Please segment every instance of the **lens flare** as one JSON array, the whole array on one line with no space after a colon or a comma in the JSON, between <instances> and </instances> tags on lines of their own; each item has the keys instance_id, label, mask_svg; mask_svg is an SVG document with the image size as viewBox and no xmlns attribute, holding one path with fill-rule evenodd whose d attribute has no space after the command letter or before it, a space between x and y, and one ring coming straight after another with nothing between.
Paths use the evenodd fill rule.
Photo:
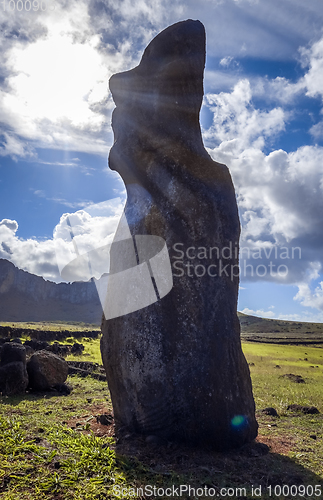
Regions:
<instances>
[{"instance_id":1,"label":"lens flare","mask_svg":"<svg viewBox=\"0 0 323 500\"><path fill-rule=\"evenodd\" d=\"M243 415L235 415L232 419L231 421L231 425L236 429L240 429L244 427L246 425L247 421L246 417Z\"/></svg>"}]
</instances>

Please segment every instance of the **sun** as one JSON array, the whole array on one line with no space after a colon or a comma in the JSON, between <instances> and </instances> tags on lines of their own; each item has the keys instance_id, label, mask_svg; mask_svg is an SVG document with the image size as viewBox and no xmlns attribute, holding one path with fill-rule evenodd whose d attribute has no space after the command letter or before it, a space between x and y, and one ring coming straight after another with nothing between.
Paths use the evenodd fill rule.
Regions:
<instances>
[{"instance_id":1,"label":"sun","mask_svg":"<svg viewBox=\"0 0 323 500\"><path fill-rule=\"evenodd\" d=\"M109 75L97 48L99 37L95 34L85 43L75 42L70 33L60 34L55 30L46 37L26 46L14 46L9 54L9 60L14 70L8 81L10 91L3 96L3 104L9 113L13 113L33 123L38 120L48 120L52 122L68 122L77 127L91 124L91 129L101 128L105 116L92 110L91 106L103 100L108 95L107 84Z\"/></svg>"}]
</instances>

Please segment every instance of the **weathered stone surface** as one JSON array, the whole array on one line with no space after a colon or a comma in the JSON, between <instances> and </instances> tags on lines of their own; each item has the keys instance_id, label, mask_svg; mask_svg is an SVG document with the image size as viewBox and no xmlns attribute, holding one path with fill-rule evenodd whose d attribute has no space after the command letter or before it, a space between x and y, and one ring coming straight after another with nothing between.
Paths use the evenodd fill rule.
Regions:
<instances>
[{"instance_id":1,"label":"weathered stone surface","mask_svg":"<svg viewBox=\"0 0 323 500\"><path fill-rule=\"evenodd\" d=\"M23 362L15 361L6 364L0 367L0 393L10 396L12 395L24 393L28 385L28 376L26 366Z\"/></svg>"},{"instance_id":2,"label":"weathered stone surface","mask_svg":"<svg viewBox=\"0 0 323 500\"><path fill-rule=\"evenodd\" d=\"M47 390L59 384L63 384L67 378L68 374L68 365L66 361L53 353L44 350L42 351L38 351L34 354L31 357L27 364L27 369L29 377L29 386L34 390Z\"/></svg>"},{"instance_id":3,"label":"weathered stone surface","mask_svg":"<svg viewBox=\"0 0 323 500\"><path fill-rule=\"evenodd\" d=\"M9 343L5 343L2 347L0 354L0 365L3 366L10 363L15 362L20 362L26 365L26 350L24 346L18 343L11 342Z\"/></svg>"},{"instance_id":4,"label":"weathered stone surface","mask_svg":"<svg viewBox=\"0 0 323 500\"><path fill-rule=\"evenodd\" d=\"M240 228L234 189L227 166L212 161L203 145L199 121L199 113L203 96L203 74L205 62L205 34L203 24L189 20L171 26L158 35L146 48L139 66L129 71L111 76L110 87L116 106L112 121L115 139L109 158L110 168L119 172L125 182L128 196L124 213L132 235L157 235L166 241L172 263L181 259L179 249L185 253L183 262L173 267L173 288L166 296L145 308L120 317L103 321L101 351L112 399L116 424L135 432L222 450L240 446L256 437L257 425L249 369L241 349L239 323L237 315L238 278L237 274L238 252L222 254L224 248L238 248ZM196 256L198 247L215 249L211 260L201 254ZM119 265L120 257L111 252L111 272ZM190 247L196 258L187 257L186 252ZM116 237L120 239L123 229L120 224ZM194 269L184 266L194 264ZM206 271L211 263L211 272Z\"/></svg>"},{"instance_id":5,"label":"weathered stone surface","mask_svg":"<svg viewBox=\"0 0 323 500\"><path fill-rule=\"evenodd\" d=\"M6 342L1 346L0 355L0 392L3 394L8 396L17 394L24 393L28 385L28 376L26 368L26 351L25 347L18 343L14 342Z\"/></svg>"}]
</instances>

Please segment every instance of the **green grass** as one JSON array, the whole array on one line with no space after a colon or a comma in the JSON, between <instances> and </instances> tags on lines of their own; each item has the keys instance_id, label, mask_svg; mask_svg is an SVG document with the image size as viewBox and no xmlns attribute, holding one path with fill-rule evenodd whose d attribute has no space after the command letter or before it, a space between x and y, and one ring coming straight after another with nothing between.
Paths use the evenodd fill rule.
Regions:
<instances>
[{"instance_id":1,"label":"green grass","mask_svg":"<svg viewBox=\"0 0 323 500\"><path fill-rule=\"evenodd\" d=\"M110 448L113 438L109 437L98 437L91 433L83 434L82 431L87 429L87 424L77 427L77 431L68 427L66 420L72 419L83 420L92 416L86 407L89 405L87 396L91 395L91 406L104 403L107 410L111 409L106 384L90 379L83 380L71 376L70 381L75 388L69 397L50 395L27 395L23 397L3 398L0 417L0 451L1 455L0 494L2 499L37 499L56 498L56 494L62 494L64 498L78 499L93 498L104 498L113 484L125 484L125 477L117 462L116 453Z\"/></svg>"},{"instance_id":2,"label":"green grass","mask_svg":"<svg viewBox=\"0 0 323 500\"><path fill-rule=\"evenodd\" d=\"M54 331L59 331L68 330L72 332L77 331L100 330L99 326L95 324L86 324L82 322L68 322L52 321L54 322L49 321L47 322L1 322L1 326L8 326L12 328L31 329L37 330Z\"/></svg>"},{"instance_id":3,"label":"green grass","mask_svg":"<svg viewBox=\"0 0 323 500\"><path fill-rule=\"evenodd\" d=\"M4 500L104 500L120 498L131 498L132 489L152 485L165 488L187 483L197 488L214 487L218 495L221 487L246 488L247 496L240 497L252 500L251 485L263 485L262 499L276 498L311 498L307 496L294 496L270 497L266 489L267 485L302 484L323 485L323 349L318 347L290 346L244 343L243 348L248 362L255 364L250 367L259 425L259 440L272 446L271 453L263 456L254 456L244 452L214 453L201 452L183 447L172 448L164 447L133 453L134 457L121 455L113 437L98 434L93 425L96 414L113 411L106 383L89 378L83 379L76 376L69 377L68 382L74 389L69 396L60 396L56 393L36 394L0 398L0 497ZM82 339L85 349L83 355L69 358L101 362L98 339ZM317 415L304 415L287 411L287 406L293 403L316 406L322 413ZM304 376L306 384L297 384L279 376L285 373L293 373ZM267 416L258 411L271 405L278 411L280 418ZM124 488L128 495L115 495L112 488L117 485ZM225 495L220 498L239 498ZM181 498L194 498L184 494ZM145 498L161 498L156 495ZM211 498L203 495L195 498Z\"/></svg>"},{"instance_id":4,"label":"green grass","mask_svg":"<svg viewBox=\"0 0 323 500\"><path fill-rule=\"evenodd\" d=\"M274 407L278 412L281 418L276 422L274 427L270 426L273 419L269 416L265 421L271 422L259 427L262 435L273 436L276 440L281 436L293 443L294 451L290 452L288 456L294 459L300 464L318 474L323 479L323 352L322 346L315 347L303 346L282 346L267 344L244 343L243 348L247 361L254 364L250 368L253 385L253 391L257 409L261 410L267 407ZM321 413L320 415L306 415L292 413L286 409L291 404L298 404L306 406L316 406ZM280 376L289 373L302 376L306 382L299 384ZM310 438L311 434L317 436L316 440Z\"/></svg>"},{"instance_id":5,"label":"green grass","mask_svg":"<svg viewBox=\"0 0 323 500\"><path fill-rule=\"evenodd\" d=\"M257 407L272 406L281 412L286 412L286 408L290 404L296 403L304 405L315 405L323 414L323 348L318 347L300 346L282 346L267 344L262 344L244 343L243 348L247 361L255 364L250 369L252 377L254 395ZM306 384L299 384L292 382L285 378L281 378L282 374L292 373L296 375L300 375L305 379Z\"/></svg>"},{"instance_id":6,"label":"green grass","mask_svg":"<svg viewBox=\"0 0 323 500\"><path fill-rule=\"evenodd\" d=\"M67 355L66 360L89 361L98 363L102 365L102 361L100 349L100 338L96 339L92 339L84 337L75 341L84 345L84 350L82 354L77 356L73 355ZM67 338L66 341L59 343L70 343L74 342Z\"/></svg>"}]
</instances>

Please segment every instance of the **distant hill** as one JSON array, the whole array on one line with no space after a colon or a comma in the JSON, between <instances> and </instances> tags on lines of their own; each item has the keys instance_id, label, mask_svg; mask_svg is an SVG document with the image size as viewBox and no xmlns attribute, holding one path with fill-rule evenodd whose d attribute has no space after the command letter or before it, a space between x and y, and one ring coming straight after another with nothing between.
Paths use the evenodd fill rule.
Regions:
<instances>
[{"instance_id":1,"label":"distant hill","mask_svg":"<svg viewBox=\"0 0 323 500\"><path fill-rule=\"evenodd\" d=\"M263 342L292 343L323 343L323 323L314 323L290 321L262 318L243 314L239 312L238 314L241 326L241 333L242 339Z\"/></svg>"},{"instance_id":2,"label":"distant hill","mask_svg":"<svg viewBox=\"0 0 323 500\"><path fill-rule=\"evenodd\" d=\"M0 321L73 321L100 324L102 315L102 309L96 289L95 284L91 282L61 283L57 284L17 268L14 264L4 259L0 259Z\"/></svg>"}]
</instances>

